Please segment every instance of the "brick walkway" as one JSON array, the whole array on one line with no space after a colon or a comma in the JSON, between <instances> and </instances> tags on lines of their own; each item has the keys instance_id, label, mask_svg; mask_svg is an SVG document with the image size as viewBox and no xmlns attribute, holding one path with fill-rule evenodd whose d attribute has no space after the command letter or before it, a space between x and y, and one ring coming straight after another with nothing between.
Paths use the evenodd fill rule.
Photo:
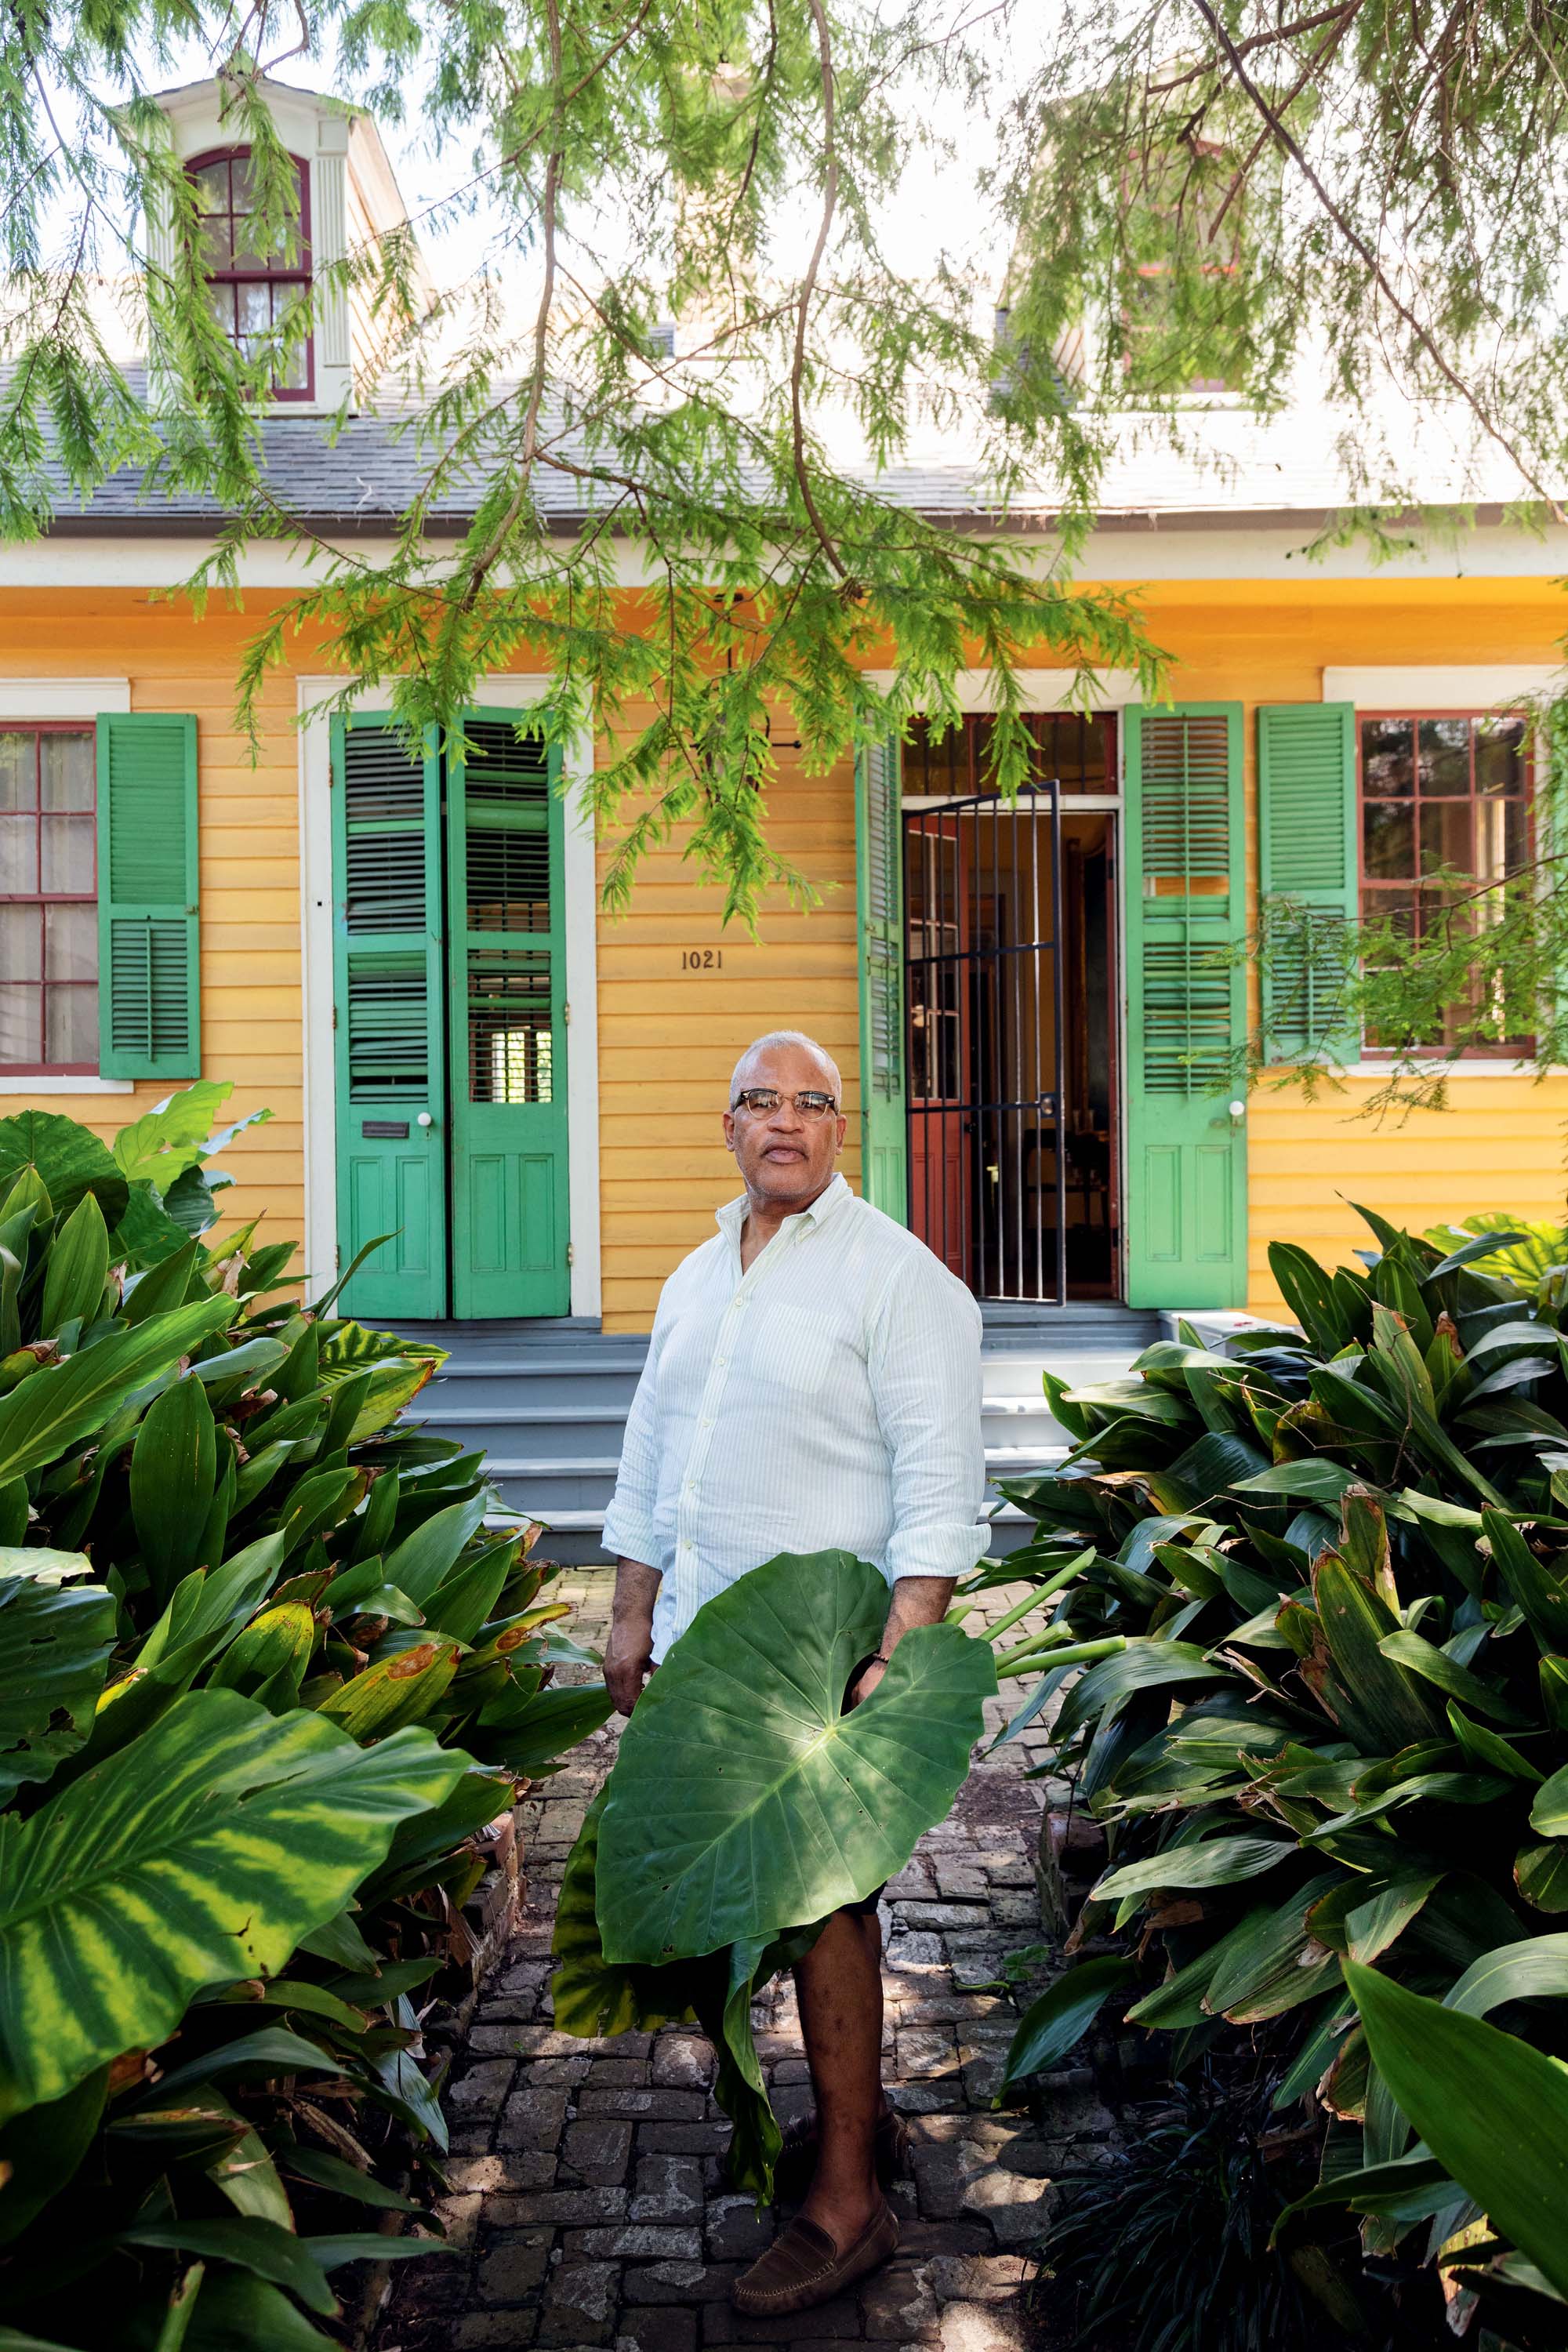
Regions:
<instances>
[{"instance_id":1,"label":"brick walkway","mask_svg":"<svg viewBox=\"0 0 1568 2352\"><path fill-rule=\"evenodd\" d=\"M510 2347L613 2347L613 2352L691 2352L714 2344L783 2343L805 2352L849 2341L1001 2352L1031 2343L1018 2292L1045 2220L1051 2171L1108 2138L1113 2122L1078 2077L1057 2077L1047 2139L1024 2116L993 2113L990 2104L1017 2015L1014 1998L996 1984L1005 1956L1042 1939L1033 1864L1045 1783L1022 1777L1045 1741L1025 1738L974 1769L948 1821L925 1838L885 1906L886 2083L915 2130L913 2176L895 2189L905 2234L896 2261L853 2294L785 2322L738 2319L726 2299L731 2280L770 2242L776 2221L724 2189L721 2156L729 2127L710 2096L708 2045L690 2028L584 2044L552 2031L549 1951L554 1888L586 1806L615 1755L612 1726L527 1805L522 1858L530 1887L526 1926L484 2000L445 2098L453 2130L447 2226L464 2254L406 2271L378 2338L382 2352L489 2352ZM757 2043L781 2122L811 2104L791 1982L777 1980L756 2010ZM577 1638L597 1646L604 1639L610 1572L575 1571L565 1593L578 1603Z\"/></svg>"}]
</instances>

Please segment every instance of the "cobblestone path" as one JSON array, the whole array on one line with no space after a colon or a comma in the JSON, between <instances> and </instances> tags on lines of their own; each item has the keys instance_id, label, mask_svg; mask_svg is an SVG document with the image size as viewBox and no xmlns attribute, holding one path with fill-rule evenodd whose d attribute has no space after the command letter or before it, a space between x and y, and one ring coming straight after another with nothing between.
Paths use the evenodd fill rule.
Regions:
<instances>
[{"instance_id":1,"label":"cobblestone path","mask_svg":"<svg viewBox=\"0 0 1568 2352\"><path fill-rule=\"evenodd\" d=\"M729 2127L710 2096L708 2045L689 2028L585 2044L556 2032L551 2024L549 1950L555 1887L584 1811L615 1755L613 1726L536 1792L526 1809L521 1858L529 1884L525 1927L487 1993L445 2096L453 2133L447 2226L463 2252L406 2272L378 2337L381 2352L489 2352L509 2347L612 2347L612 2352L691 2352L713 2345L774 2343L808 2352L848 2342L946 2347L946 2352L1009 2352L1032 2341L1019 2294L1045 2215L1051 2171L1106 2140L1113 2126L1083 2077L1056 2077L1047 2139L1026 2118L990 2108L1017 2010L996 1979L1004 1957L1041 1938L1033 1864L1045 1783L1022 1777L1045 1742L1024 1738L973 1770L950 1819L923 1841L885 1903L886 2084L916 2135L911 2175L894 2190L905 2232L895 2262L849 2296L783 2322L740 2319L727 2302L730 2281L771 2241L776 2219L725 2189L721 2157ZM784 1979L757 2005L757 2044L781 2121L810 2106L791 1982ZM574 1571L563 1593L578 1604L577 1638L598 1646L606 1629L610 1571Z\"/></svg>"}]
</instances>

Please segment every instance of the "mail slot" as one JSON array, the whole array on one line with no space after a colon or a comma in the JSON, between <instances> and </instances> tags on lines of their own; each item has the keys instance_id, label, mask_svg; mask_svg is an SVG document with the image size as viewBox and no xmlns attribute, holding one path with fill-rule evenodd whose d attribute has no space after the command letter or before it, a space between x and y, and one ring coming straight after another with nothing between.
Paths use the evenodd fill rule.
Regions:
<instances>
[{"instance_id":1,"label":"mail slot","mask_svg":"<svg viewBox=\"0 0 1568 2352\"><path fill-rule=\"evenodd\" d=\"M367 1139L406 1139L409 1135L409 1124L407 1120L372 1119L362 1122L362 1136Z\"/></svg>"}]
</instances>

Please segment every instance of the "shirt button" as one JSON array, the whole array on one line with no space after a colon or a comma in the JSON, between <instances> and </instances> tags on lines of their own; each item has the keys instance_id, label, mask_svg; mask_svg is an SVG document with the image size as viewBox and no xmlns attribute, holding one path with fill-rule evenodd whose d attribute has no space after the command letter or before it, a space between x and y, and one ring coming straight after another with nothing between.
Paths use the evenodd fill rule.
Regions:
<instances>
[{"instance_id":1,"label":"shirt button","mask_svg":"<svg viewBox=\"0 0 1568 2352\"><path fill-rule=\"evenodd\" d=\"M715 1359L715 1368L719 1370L726 1369L728 1364L728 1358L721 1355Z\"/></svg>"}]
</instances>

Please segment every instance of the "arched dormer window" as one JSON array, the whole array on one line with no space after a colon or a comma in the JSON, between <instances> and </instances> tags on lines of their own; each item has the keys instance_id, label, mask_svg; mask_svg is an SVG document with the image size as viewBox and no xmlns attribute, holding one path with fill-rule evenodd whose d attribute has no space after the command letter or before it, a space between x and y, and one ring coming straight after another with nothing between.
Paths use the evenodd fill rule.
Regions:
<instances>
[{"instance_id":1,"label":"arched dormer window","mask_svg":"<svg viewBox=\"0 0 1568 2352\"><path fill-rule=\"evenodd\" d=\"M250 150L239 148L212 151L193 158L186 168L195 185L213 307L226 336L248 357L258 341L271 332L290 306L309 292L311 281L310 181L303 161L291 157L299 185L299 209L295 255L262 254L254 250ZM314 399L314 337L309 335L289 352L286 373L273 382L272 397L280 402Z\"/></svg>"}]
</instances>

